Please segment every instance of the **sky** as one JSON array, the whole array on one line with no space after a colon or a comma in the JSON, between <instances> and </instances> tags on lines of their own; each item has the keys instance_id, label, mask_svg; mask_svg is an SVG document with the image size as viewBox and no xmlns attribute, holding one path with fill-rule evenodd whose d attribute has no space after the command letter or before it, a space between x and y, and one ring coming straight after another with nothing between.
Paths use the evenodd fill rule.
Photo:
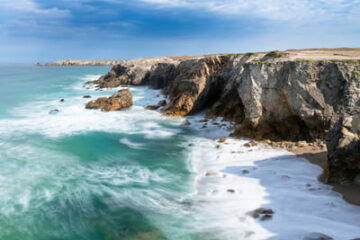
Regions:
<instances>
[{"instance_id":1,"label":"sky","mask_svg":"<svg viewBox=\"0 0 360 240\"><path fill-rule=\"evenodd\" d=\"M234 53L302 48L335 47L360 47L360 0L0 0L0 62L18 63L41 62L49 62L65 59L125 59L154 56L197 55L215 53Z\"/></svg>"}]
</instances>

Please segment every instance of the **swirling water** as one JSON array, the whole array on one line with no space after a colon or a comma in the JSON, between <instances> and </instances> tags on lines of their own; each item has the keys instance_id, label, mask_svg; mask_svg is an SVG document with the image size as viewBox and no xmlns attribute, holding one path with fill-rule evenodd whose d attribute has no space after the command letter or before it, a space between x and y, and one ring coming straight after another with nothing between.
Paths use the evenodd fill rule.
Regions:
<instances>
[{"instance_id":1,"label":"swirling water","mask_svg":"<svg viewBox=\"0 0 360 240\"><path fill-rule=\"evenodd\" d=\"M92 99L113 94L117 89L98 91L83 84L87 81L94 80L108 71L111 67L50 67L2 66L0 73L0 240L24 240L77 239L96 240L111 239L154 240L169 239L173 240L294 239L302 239L306 234L316 231L327 233L336 239L360 237L360 209L346 203L328 187L318 182L316 176L321 172L319 168L286 152L256 147L250 150L242 146L247 140L229 140L219 148L213 138L227 135L226 125L221 127L209 124L201 133L202 125L195 116L191 118L192 126L184 126L181 119L166 118L157 112L145 110L144 106L155 103L163 98L159 92L142 87L130 87L134 97L134 106L126 110L108 113L84 109L88 99L83 95L91 95ZM247 215L248 211L267 205L276 211L273 221L259 223ZM55 114L48 114L53 109L60 110ZM309 183L313 186L310 190L304 186ZM215 172L210 176L206 176L206 172Z\"/></svg>"},{"instance_id":2,"label":"swirling water","mask_svg":"<svg viewBox=\"0 0 360 240\"><path fill-rule=\"evenodd\" d=\"M184 222L181 211L187 212L186 207L180 198L187 192L191 177L184 155L183 138L177 135L179 122L166 120L157 113L143 110L146 101L157 99L158 92L140 88L132 89L136 106L128 110L113 113L85 110L84 105L90 99L84 99L82 95L101 96L109 95L116 90L100 91L84 88L82 83L94 79L108 71L110 67L74 67L70 68L2 67L0 73L0 160L0 239L165 239L167 234L178 232L188 220ZM53 109L58 109L59 113L53 115L48 113ZM163 229L163 223L170 227ZM152 98L145 99L146 93Z\"/></svg>"}]
</instances>

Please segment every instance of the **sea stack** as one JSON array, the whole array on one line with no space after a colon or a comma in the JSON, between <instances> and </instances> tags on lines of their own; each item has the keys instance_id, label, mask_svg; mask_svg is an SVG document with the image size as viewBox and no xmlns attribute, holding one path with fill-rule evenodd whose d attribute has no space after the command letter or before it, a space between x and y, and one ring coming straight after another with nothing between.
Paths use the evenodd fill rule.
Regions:
<instances>
[{"instance_id":1,"label":"sea stack","mask_svg":"<svg viewBox=\"0 0 360 240\"><path fill-rule=\"evenodd\" d=\"M96 101L90 101L86 106L87 109L100 109L103 111L115 111L130 107L133 103L132 98L132 94L129 88L125 89L122 89L110 97L109 98L103 97L98 98Z\"/></svg>"}]
</instances>

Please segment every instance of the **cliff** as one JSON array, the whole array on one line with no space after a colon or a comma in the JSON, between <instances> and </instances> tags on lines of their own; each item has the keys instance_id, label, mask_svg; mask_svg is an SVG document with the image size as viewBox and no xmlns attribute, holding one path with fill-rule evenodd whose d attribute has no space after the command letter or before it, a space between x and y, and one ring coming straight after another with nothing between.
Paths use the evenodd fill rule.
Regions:
<instances>
[{"instance_id":1,"label":"cliff","mask_svg":"<svg viewBox=\"0 0 360 240\"><path fill-rule=\"evenodd\" d=\"M165 114L175 116L183 116L196 113L207 108L207 118L222 116L225 120L234 122L237 127L232 135L261 139L284 140L304 140L309 141L324 140L332 126L343 116L348 117L360 112L360 49L315 49L313 50L291 50L284 52L212 55L186 59L160 58L125 61L118 65L114 66L112 70L95 82L101 88L116 87L122 85L148 85L153 88L160 88L170 100L162 110Z\"/></svg>"}]
</instances>

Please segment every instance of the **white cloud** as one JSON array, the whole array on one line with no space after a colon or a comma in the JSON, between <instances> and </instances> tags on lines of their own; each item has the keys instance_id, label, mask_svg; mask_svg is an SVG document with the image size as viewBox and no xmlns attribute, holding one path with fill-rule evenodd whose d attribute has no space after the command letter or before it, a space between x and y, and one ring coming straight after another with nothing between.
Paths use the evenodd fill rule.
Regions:
<instances>
[{"instance_id":1,"label":"white cloud","mask_svg":"<svg viewBox=\"0 0 360 240\"><path fill-rule=\"evenodd\" d=\"M308 18L329 18L335 15L346 15L344 11L355 13L354 9L360 10L360 0L138 0L138 1L156 6L156 7L185 8L197 10L203 10L220 14L246 16L277 20L298 20Z\"/></svg>"},{"instance_id":2,"label":"white cloud","mask_svg":"<svg viewBox=\"0 0 360 240\"><path fill-rule=\"evenodd\" d=\"M68 10L62 10L57 8L53 8L45 9L41 8L32 0L0 0L0 12L4 14L13 14L14 12L27 13L39 15L45 15L52 18L63 17L67 16L70 14Z\"/></svg>"}]
</instances>

